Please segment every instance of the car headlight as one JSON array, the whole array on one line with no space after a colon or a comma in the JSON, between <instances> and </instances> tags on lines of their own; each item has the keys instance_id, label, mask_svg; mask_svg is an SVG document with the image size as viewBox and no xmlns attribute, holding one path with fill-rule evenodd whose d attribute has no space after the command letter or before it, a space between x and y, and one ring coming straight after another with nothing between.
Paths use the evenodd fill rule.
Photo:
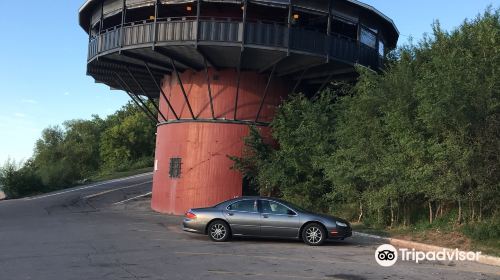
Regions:
<instances>
[{"instance_id":1,"label":"car headlight","mask_svg":"<svg viewBox=\"0 0 500 280\"><path fill-rule=\"evenodd\" d=\"M347 227L347 224L342 222L336 221L336 225L342 227Z\"/></svg>"}]
</instances>

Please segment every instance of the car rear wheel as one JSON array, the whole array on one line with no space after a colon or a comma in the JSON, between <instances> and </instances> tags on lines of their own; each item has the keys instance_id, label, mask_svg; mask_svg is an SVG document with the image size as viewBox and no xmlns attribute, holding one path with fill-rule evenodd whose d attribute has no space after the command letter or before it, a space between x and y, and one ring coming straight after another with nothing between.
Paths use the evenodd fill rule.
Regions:
<instances>
[{"instance_id":1,"label":"car rear wheel","mask_svg":"<svg viewBox=\"0 0 500 280\"><path fill-rule=\"evenodd\" d=\"M208 228L208 235L211 240L217 242L222 242L227 241L230 236L230 229L226 222L220 221L215 221L211 223L210 224Z\"/></svg>"},{"instance_id":2,"label":"car rear wheel","mask_svg":"<svg viewBox=\"0 0 500 280\"><path fill-rule=\"evenodd\" d=\"M302 234L302 238L305 244L312 246L318 246L323 244L326 238L326 233L322 225L321 225L317 223L313 223L306 225L303 229Z\"/></svg>"}]
</instances>

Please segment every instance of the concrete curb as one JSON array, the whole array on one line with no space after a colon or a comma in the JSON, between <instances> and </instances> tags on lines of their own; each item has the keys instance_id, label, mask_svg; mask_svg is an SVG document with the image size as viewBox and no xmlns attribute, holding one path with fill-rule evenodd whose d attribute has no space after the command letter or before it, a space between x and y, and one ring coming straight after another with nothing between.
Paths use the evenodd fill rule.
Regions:
<instances>
[{"instance_id":1,"label":"concrete curb","mask_svg":"<svg viewBox=\"0 0 500 280\"><path fill-rule=\"evenodd\" d=\"M428 252L445 251L456 251L453 249L431 245L410 241L392 238L390 238L374 235L358 232L353 232L354 235L375 239L381 240L398 247L409 248L413 248L416 250ZM500 266L500 258L481 254L477 262L479 263L496 266Z\"/></svg>"}]
</instances>

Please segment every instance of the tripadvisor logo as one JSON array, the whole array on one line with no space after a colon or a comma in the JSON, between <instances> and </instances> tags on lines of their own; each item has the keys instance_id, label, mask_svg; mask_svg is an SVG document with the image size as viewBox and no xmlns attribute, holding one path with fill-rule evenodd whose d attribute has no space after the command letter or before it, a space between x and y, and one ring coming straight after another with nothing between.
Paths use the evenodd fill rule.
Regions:
<instances>
[{"instance_id":1,"label":"tripadvisor logo","mask_svg":"<svg viewBox=\"0 0 500 280\"><path fill-rule=\"evenodd\" d=\"M384 244L379 246L375 252L375 258L378 264L382 266L387 267L394 265L397 261L398 253L395 247L389 244Z\"/></svg>"},{"instance_id":2,"label":"tripadvisor logo","mask_svg":"<svg viewBox=\"0 0 500 280\"><path fill-rule=\"evenodd\" d=\"M459 251L458 249L452 250L443 249L439 251L424 252L413 249L400 248L399 251L393 246L389 244L383 244L378 247L375 252L375 259L378 264L384 267L390 267L396 263L399 255L401 261L409 261L417 263L424 261L478 261L481 252L469 252Z\"/></svg>"}]
</instances>

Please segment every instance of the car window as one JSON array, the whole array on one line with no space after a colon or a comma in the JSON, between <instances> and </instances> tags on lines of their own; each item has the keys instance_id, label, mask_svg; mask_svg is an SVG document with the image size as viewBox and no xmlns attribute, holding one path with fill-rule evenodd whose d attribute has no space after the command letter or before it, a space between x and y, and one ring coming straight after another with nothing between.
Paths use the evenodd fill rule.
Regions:
<instances>
[{"instance_id":1,"label":"car window","mask_svg":"<svg viewBox=\"0 0 500 280\"><path fill-rule=\"evenodd\" d=\"M257 201L255 200L241 200L243 201L239 201L232 204L227 207L228 210L237 211L256 212L258 212L257 203Z\"/></svg>"},{"instance_id":2,"label":"car window","mask_svg":"<svg viewBox=\"0 0 500 280\"><path fill-rule=\"evenodd\" d=\"M290 202L286 201L281 201L281 203L282 203L293 209L304 212L310 212L310 211Z\"/></svg>"},{"instance_id":3,"label":"car window","mask_svg":"<svg viewBox=\"0 0 500 280\"><path fill-rule=\"evenodd\" d=\"M282 214L284 215L289 214L290 209L279 203L273 201L265 200L261 200L262 211L263 213L272 214Z\"/></svg>"}]
</instances>

